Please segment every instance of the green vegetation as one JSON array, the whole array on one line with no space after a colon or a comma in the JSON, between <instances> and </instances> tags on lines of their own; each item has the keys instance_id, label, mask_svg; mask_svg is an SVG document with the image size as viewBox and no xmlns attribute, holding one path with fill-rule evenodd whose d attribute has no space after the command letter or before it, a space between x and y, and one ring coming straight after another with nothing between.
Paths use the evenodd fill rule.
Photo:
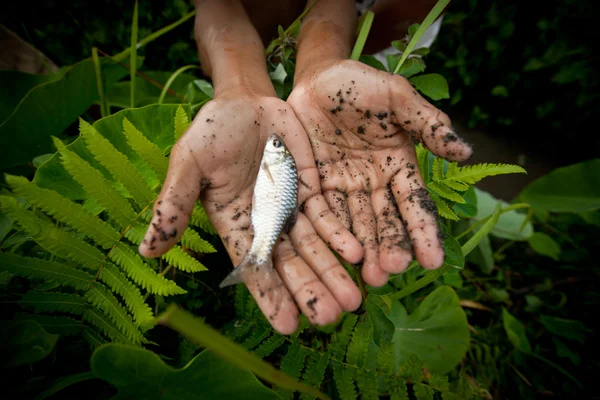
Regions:
<instances>
[{"instance_id":1,"label":"green vegetation","mask_svg":"<svg viewBox=\"0 0 600 400\"><path fill-rule=\"evenodd\" d=\"M498 174L525 173L522 167L494 162L462 167L435 157L420 145L416 148L420 171L437 206L445 236L445 265L437 271L423 270L416 262L381 288L369 287L361 308L327 327L311 326L303 316L297 332L286 337L274 332L245 287L216 290L231 262L199 202L180 243L158 260L143 260L136 252L166 173L170 150L199 109L214 96L210 82L196 77L190 6L184 1L161 7L147 3L119 5L124 17L111 23L111 30L94 18L70 53L60 39L79 30L77 23L96 7L85 2L71 4L63 22L50 22L44 30L35 31L30 41L50 54L62 55L59 73L39 77L13 71L0 71L3 92L0 128L3 180L0 196L0 260L3 366L12 379L4 388L9 398L94 398L196 399L251 398L413 399L532 398L547 395L578 398L590 396L599 363L594 353L594 316L600 302L597 292L598 270L593 251L600 247L600 159L580 160L532 182L511 202L500 201L475 185ZM481 55L470 55L467 40L454 52L413 46L434 16L410 28L408 36L391 43L398 52L388 56L386 65L361 52L370 27L378 21L367 13L358 33L352 57L377 68L404 76L427 98L487 109L488 94L475 99L467 95L472 86L487 78L481 72ZM289 95L295 62L295 40L300 27L298 20L271 42L266 55L272 80L281 99ZM568 57L589 52L582 45L556 59L531 55L530 70L557 68L566 86L565 76L588 76L564 70ZM490 95L520 104L518 81L494 87ZM513 35L507 19L490 19L509 12L494 6L485 13L504 39ZM467 17L464 7L483 7L472 2L444 19L451 28ZM577 106L585 113L592 104L586 88ZM558 30L561 18L551 23L541 16L537 26ZM492 61L501 59L502 46L490 47ZM461 33L452 31L449 42L471 33L465 27ZM508 122L490 114L485 121ZM358 269L344 265L355 280ZM577 67L589 71L591 60ZM504 115L521 115L509 107ZM474 110L470 121L482 120ZM532 104L544 108L544 98Z\"/></svg>"}]
</instances>

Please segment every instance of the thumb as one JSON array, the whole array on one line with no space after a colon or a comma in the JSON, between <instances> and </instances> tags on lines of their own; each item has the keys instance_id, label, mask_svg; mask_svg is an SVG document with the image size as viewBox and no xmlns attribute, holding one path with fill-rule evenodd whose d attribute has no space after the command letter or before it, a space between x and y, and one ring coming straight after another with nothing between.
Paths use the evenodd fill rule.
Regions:
<instances>
[{"instance_id":1,"label":"thumb","mask_svg":"<svg viewBox=\"0 0 600 400\"><path fill-rule=\"evenodd\" d=\"M153 207L153 216L143 240L139 247L139 253L145 257L157 257L165 253L177 243L187 227L194 205L199 196L201 188L201 172L193 154L188 147L187 141L181 140L172 148L167 176L161 191Z\"/></svg>"}]
</instances>

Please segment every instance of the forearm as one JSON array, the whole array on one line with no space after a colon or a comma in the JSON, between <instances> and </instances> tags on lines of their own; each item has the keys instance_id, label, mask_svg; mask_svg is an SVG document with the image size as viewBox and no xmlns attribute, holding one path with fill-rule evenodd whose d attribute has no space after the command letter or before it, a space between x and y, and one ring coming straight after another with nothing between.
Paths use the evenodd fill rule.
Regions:
<instances>
[{"instance_id":1,"label":"forearm","mask_svg":"<svg viewBox=\"0 0 600 400\"><path fill-rule=\"evenodd\" d=\"M297 45L297 57L295 77L295 82L301 81L302 77L322 65L329 63L333 60L347 59L351 53L357 20L357 12L354 0L320 0L310 11L302 22L302 26ZM309 0L307 4L311 4L314 0Z\"/></svg>"},{"instance_id":2,"label":"forearm","mask_svg":"<svg viewBox=\"0 0 600 400\"><path fill-rule=\"evenodd\" d=\"M276 95L268 75L263 44L239 0L195 0L196 11L195 28L195 36L201 65L206 74L212 77L216 97L232 91L242 90L261 95Z\"/></svg>"}]
</instances>

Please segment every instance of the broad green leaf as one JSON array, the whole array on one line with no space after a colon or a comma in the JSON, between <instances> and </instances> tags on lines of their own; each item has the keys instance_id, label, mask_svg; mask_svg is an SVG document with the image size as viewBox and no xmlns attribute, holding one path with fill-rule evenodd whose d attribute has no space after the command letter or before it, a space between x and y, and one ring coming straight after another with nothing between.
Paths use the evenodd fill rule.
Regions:
<instances>
[{"instance_id":1,"label":"broad green leaf","mask_svg":"<svg viewBox=\"0 0 600 400\"><path fill-rule=\"evenodd\" d=\"M594 225L600 227L600 211L584 211L586 212L582 212L579 214L581 217L586 223Z\"/></svg>"},{"instance_id":2,"label":"broad green leaf","mask_svg":"<svg viewBox=\"0 0 600 400\"><path fill-rule=\"evenodd\" d=\"M447 236L444 240L444 245L445 257L444 262L452 267L460 269L464 268L465 258L464 260L463 252L461 246L455 238L451 236Z\"/></svg>"},{"instance_id":3,"label":"broad green leaf","mask_svg":"<svg viewBox=\"0 0 600 400\"><path fill-rule=\"evenodd\" d=\"M141 76L137 76L135 83L135 106L140 107L156 103L161 93L162 88L171 76L172 72L154 71L147 71ZM108 88L106 95L109 106L121 108L130 108L130 99L131 81L122 81ZM163 104L172 103L178 104L183 102L187 92L188 85L196 79L192 74L181 73L174 81L171 85L169 91L163 100Z\"/></svg>"},{"instance_id":4,"label":"broad green leaf","mask_svg":"<svg viewBox=\"0 0 600 400\"><path fill-rule=\"evenodd\" d=\"M11 114L0 126L0 169L27 163L35 157L53 150L51 136L58 136L98 99L96 80L93 62L91 58L77 63L67 70L60 79L52 80L40 84L29 90ZM127 70L115 63L111 64L105 62L103 66L104 83L109 87L127 74Z\"/></svg>"},{"instance_id":5,"label":"broad green leaf","mask_svg":"<svg viewBox=\"0 0 600 400\"><path fill-rule=\"evenodd\" d=\"M59 335L47 333L38 322L30 320L25 320L3 324L0 330L0 351L2 354L2 367L10 367L31 364L46 358L53 350L58 339Z\"/></svg>"},{"instance_id":6,"label":"broad green leaf","mask_svg":"<svg viewBox=\"0 0 600 400\"><path fill-rule=\"evenodd\" d=\"M484 235L476 248L469 254L468 259L471 263L472 262L477 265L483 273L487 274L491 273L494 267L493 251L492 250L489 235ZM468 223L473 224L476 222L471 220ZM475 234L476 232L479 230L475 230Z\"/></svg>"},{"instance_id":7,"label":"broad green leaf","mask_svg":"<svg viewBox=\"0 0 600 400\"><path fill-rule=\"evenodd\" d=\"M282 63L279 63L276 68L273 72L269 73L271 80L278 83L283 84L287 76L287 73Z\"/></svg>"},{"instance_id":8,"label":"broad green leaf","mask_svg":"<svg viewBox=\"0 0 600 400\"><path fill-rule=\"evenodd\" d=\"M135 165L141 169L147 168L145 164L127 143L127 139L123 133L123 121L126 117L134 126L163 151L174 143L173 122L178 105L152 105L140 108L123 110L108 117L96 121L93 126L100 134L111 142L119 151L127 156ZM61 164L56 152L53 157L41 166L36 172L33 182L44 188L56 190L64 196L73 199L87 199L87 194L83 189L67 172ZM76 153L95 167L101 170L110 181L114 178L96 161L86 147L81 137L66 147Z\"/></svg>"},{"instance_id":9,"label":"broad green leaf","mask_svg":"<svg viewBox=\"0 0 600 400\"><path fill-rule=\"evenodd\" d=\"M554 212L582 212L600 208L600 158L556 169L531 183L519 194L519 198L528 203L536 210Z\"/></svg>"},{"instance_id":10,"label":"broad green leaf","mask_svg":"<svg viewBox=\"0 0 600 400\"><path fill-rule=\"evenodd\" d=\"M249 372L226 362L207 350L200 353L181 369L176 369L164 363L158 355L148 350L120 344L107 344L96 349L92 356L91 363L92 372L99 378L104 379L120 391L113 399L138 399L185 400L242 398L247 399L277 399L277 395L261 383Z\"/></svg>"},{"instance_id":11,"label":"broad green leaf","mask_svg":"<svg viewBox=\"0 0 600 400\"><path fill-rule=\"evenodd\" d=\"M581 343L583 343L585 336L585 325L580 321L560 318L547 315L541 315L541 322L549 332L562 337L575 340Z\"/></svg>"},{"instance_id":12,"label":"broad green leaf","mask_svg":"<svg viewBox=\"0 0 600 400\"><path fill-rule=\"evenodd\" d=\"M501 215L493 229L490 232L491 235L502 238L512 240L526 240L533 235L533 226L529 221L521 231L521 228L526 218L526 214L517 212L516 210L512 210ZM492 214L497 203L500 201L503 208L508 207L509 204L501 200L496 199L489 193L475 187L477 199L478 209L474 220L480 220L485 218Z\"/></svg>"},{"instance_id":13,"label":"broad green leaf","mask_svg":"<svg viewBox=\"0 0 600 400\"><path fill-rule=\"evenodd\" d=\"M570 359L573 364L580 366L580 354L569 349L569 347L557 338L553 336L553 343L555 344L556 352L559 357L564 358Z\"/></svg>"},{"instance_id":14,"label":"broad green leaf","mask_svg":"<svg viewBox=\"0 0 600 400\"><path fill-rule=\"evenodd\" d=\"M419 57L412 57L407 59L399 69L398 74L399 74L408 79L412 76L424 71L425 69L425 64L423 60ZM388 64L391 71L395 70L397 64L400 58L392 58L392 64Z\"/></svg>"},{"instance_id":15,"label":"broad green leaf","mask_svg":"<svg viewBox=\"0 0 600 400\"><path fill-rule=\"evenodd\" d=\"M466 203L462 204L458 203L453 206L453 210L460 216L470 218L477 216L477 198L474 189L472 185L467 191L462 194L463 198Z\"/></svg>"},{"instance_id":16,"label":"broad green leaf","mask_svg":"<svg viewBox=\"0 0 600 400\"><path fill-rule=\"evenodd\" d=\"M371 295L366 298L367 314L373 328L373 340L375 344L380 345L381 341L390 342L394 332L394 325L392 322L373 298L376 295Z\"/></svg>"},{"instance_id":17,"label":"broad green leaf","mask_svg":"<svg viewBox=\"0 0 600 400\"><path fill-rule=\"evenodd\" d=\"M527 354L531 354L532 350L530 343L526 335L525 328L522 323L507 311L506 308L503 308L502 315L503 321L503 325L506 333L511 343L519 350Z\"/></svg>"},{"instance_id":18,"label":"broad green leaf","mask_svg":"<svg viewBox=\"0 0 600 400\"><path fill-rule=\"evenodd\" d=\"M463 285L463 280L461 274L460 276L460 271L456 270L450 270L450 271L443 275L442 280L443 279L444 284L451 286L458 289L462 289Z\"/></svg>"},{"instance_id":19,"label":"broad green leaf","mask_svg":"<svg viewBox=\"0 0 600 400\"><path fill-rule=\"evenodd\" d=\"M528 240L530 247L538 253L549 257L555 260L558 260L560 255L561 249L559 244L547 234L539 232L535 232Z\"/></svg>"},{"instance_id":20,"label":"broad green leaf","mask_svg":"<svg viewBox=\"0 0 600 400\"><path fill-rule=\"evenodd\" d=\"M449 98L449 92L448 83L442 75L438 74L426 74L412 77L409 81L421 92L426 96L434 100L439 100Z\"/></svg>"},{"instance_id":21,"label":"broad green leaf","mask_svg":"<svg viewBox=\"0 0 600 400\"><path fill-rule=\"evenodd\" d=\"M412 353L424 362L432 373L446 374L460 362L465 355L469 345L470 337L466 315L459 303L459 298L452 288L445 286L441 286L428 295L413 313L409 315L403 306L399 301L394 301L390 315L395 327L393 338L395 349L395 361L397 367L407 362Z\"/></svg>"}]
</instances>

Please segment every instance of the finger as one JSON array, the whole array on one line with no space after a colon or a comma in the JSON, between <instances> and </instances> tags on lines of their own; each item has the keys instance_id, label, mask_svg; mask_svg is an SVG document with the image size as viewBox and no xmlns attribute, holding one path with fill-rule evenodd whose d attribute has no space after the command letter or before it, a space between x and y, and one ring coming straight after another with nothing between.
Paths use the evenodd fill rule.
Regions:
<instances>
[{"instance_id":1,"label":"finger","mask_svg":"<svg viewBox=\"0 0 600 400\"><path fill-rule=\"evenodd\" d=\"M345 194L339 191L335 190L326 190L323 194L330 209L334 214L338 220L342 223L345 228L349 230L351 227L351 221L350 214L347 201Z\"/></svg>"},{"instance_id":2,"label":"finger","mask_svg":"<svg viewBox=\"0 0 600 400\"><path fill-rule=\"evenodd\" d=\"M329 208L323 194L316 194L306 200L301 206L301 210L307 217L321 238L333 249L338 253L346 260L351 263L358 263L363 257L364 252L358 240L342 224Z\"/></svg>"},{"instance_id":3,"label":"finger","mask_svg":"<svg viewBox=\"0 0 600 400\"><path fill-rule=\"evenodd\" d=\"M375 216L370 199L367 193L363 191L356 191L348 194L348 205L352 221L352 229L358 240L363 244L364 250L364 256L362 264L362 274L366 283L373 286L381 286L387 282L388 276L387 272L383 271L379 264L379 259Z\"/></svg>"},{"instance_id":4,"label":"finger","mask_svg":"<svg viewBox=\"0 0 600 400\"><path fill-rule=\"evenodd\" d=\"M332 253L324 242L319 238L306 216L300 213L297 221L290 234L291 241L301 258L305 260L318 277L325 285L333 295L341 307L345 311L354 311L360 306L362 298L359 290L347 272Z\"/></svg>"},{"instance_id":5,"label":"finger","mask_svg":"<svg viewBox=\"0 0 600 400\"><path fill-rule=\"evenodd\" d=\"M412 249L410 238L402 221L394 198L389 188L378 189L371 196L374 211L377 219L377 228L379 243L379 263L382 269L390 273L401 273L407 268L413 257L411 253Z\"/></svg>"},{"instance_id":6,"label":"finger","mask_svg":"<svg viewBox=\"0 0 600 400\"><path fill-rule=\"evenodd\" d=\"M426 147L436 155L454 161L463 161L469 158L473 152L471 146L458 136L452 127L451 121L447 115L436 108L419 95L409 82L401 77L397 77L392 82L394 116L392 116L392 122L398 124L409 133L416 140L423 143Z\"/></svg>"},{"instance_id":7,"label":"finger","mask_svg":"<svg viewBox=\"0 0 600 400\"><path fill-rule=\"evenodd\" d=\"M201 172L187 145L187 141L180 141L172 148L167 176L160 193L153 207L153 216L148 229L139 248L140 254L145 257L156 257L165 253L179 240L187 226L192 210L200 192Z\"/></svg>"},{"instance_id":8,"label":"finger","mask_svg":"<svg viewBox=\"0 0 600 400\"><path fill-rule=\"evenodd\" d=\"M284 283L292 294L297 304L302 311L308 318L310 322L319 325L324 325L335 322L339 317L341 313L341 309L339 304L330 292L302 258L295 251L288 237L284 234L275 248L273 254L273 258L275 266Z\"/></svg>"},{"instance_id":9,"label":"finger","mask_svg":"<svg viewBox=\"0 0 600 400\"><path fill-rule=\"evenodd\" d=\"M437 208L435 204L430 198L418 169L415 157L411 154L406 157L408 161L405 167L400 170L392 179L391 188L412 241L412 245L417 259L424 268L435 269L442 265L444 257L442 234L437 222Z\"/></svg>"}]
</instances>

